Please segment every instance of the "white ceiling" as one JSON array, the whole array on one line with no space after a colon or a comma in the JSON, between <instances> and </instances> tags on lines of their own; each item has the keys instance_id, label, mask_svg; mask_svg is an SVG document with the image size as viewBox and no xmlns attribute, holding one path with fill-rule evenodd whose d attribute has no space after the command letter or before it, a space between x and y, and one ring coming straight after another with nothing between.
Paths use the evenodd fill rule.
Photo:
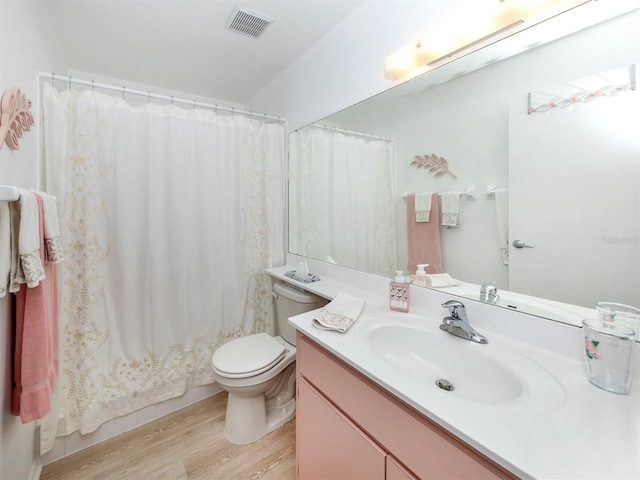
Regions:
<instances>
[{"instance_id":1,"label":"white ceiling","mask_svg":"<svg viewBox=\"0 0 640 480\"><path fill-rule=\"evenodd\" d=\"M48 0L44 3L65 54L68 68L227 101L244 104L296 59L357 7L363 0L203 0ZM237 3L275 19L258 40L225 29L225 23Z\"/></svg>"}]
</instances>

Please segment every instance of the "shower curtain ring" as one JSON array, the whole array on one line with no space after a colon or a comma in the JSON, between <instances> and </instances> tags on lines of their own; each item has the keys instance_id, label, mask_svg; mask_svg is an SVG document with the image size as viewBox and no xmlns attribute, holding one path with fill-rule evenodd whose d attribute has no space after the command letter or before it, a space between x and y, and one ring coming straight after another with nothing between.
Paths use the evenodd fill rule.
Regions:
<instances>
[{"instance_id":1,"label":"shower curtain ring","mask_svg":"<svg viewBox=\"0 0 640 480\"><path fill-rule=\"evenodd\" d=\"M125 86L123 86L122 89L122 98L124 101L125 95Z\"/></svg>"},{"instance_id":2,"label":"shower curtain ring","mask_svg":"<svg viewBox=\"0 0 640 480\"><path fill-rule=\"evenodd\" d=\"M175 97L171 96L171 105L170 103L171 108L173 108L174 98Z\"/></svg>"},{"instance_id":3,"label":"shower curtain ring","mask_svg":"<svg viewBox=\"0 0 640 480\"><path fill-rule=\"evenodd\" d=\"M148 102L150 105L151 101L151 94L149 90L148 92Z\"/></svg>"},{"instance_id":4,"label":"shower curtain ring","mask_svg":"<svg viewBox=\"0 0 640 480\"><path fill-rule=\"evenodd\" d=\"M195 112L196 109L196 102L197 101L193 100L193 108Z\"/></svg>"},{"instance_id":5,"label":"shower curtain ring","mask_svg":"<svg viewBox=\"0 0 640 480\"><path fill-rule=\"evenodd\" d=\"M71 90L72 77L70 75L68 78L68 89Z\"/></svg>"},{"instance_id":6,"label":"shower curtain ring","mask_svg":"<svg viewBox=\"0 0 640 480\"><path fill-rule=\"evenodd\" d=\"M92 94L95 95L95 83L93 79L92 82Z\"/></svg>"}]
</instances>

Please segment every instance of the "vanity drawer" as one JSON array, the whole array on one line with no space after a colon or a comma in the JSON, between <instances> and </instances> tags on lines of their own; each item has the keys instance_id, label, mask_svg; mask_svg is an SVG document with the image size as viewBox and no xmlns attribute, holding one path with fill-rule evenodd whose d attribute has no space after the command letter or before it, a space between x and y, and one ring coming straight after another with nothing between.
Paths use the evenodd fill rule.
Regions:
<instances>
[{"instance_id":1,"label":"vanity drawer","mask_svg":"<svg viewBox=\"0 0 640 480\"><path fill-rule=\"evenodd\" d=\"M462 441L408 406L308 338L298 332L297 347L297 372L316 388L367 434L420 478L479 479L518 478Z\"/></svg>"}]
</instances>

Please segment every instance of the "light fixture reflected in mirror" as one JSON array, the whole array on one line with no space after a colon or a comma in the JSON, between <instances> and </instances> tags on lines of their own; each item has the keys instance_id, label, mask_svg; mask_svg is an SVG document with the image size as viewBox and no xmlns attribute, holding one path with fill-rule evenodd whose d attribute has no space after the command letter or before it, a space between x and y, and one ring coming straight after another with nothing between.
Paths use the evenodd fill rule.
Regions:
<instances>
[{"instance_id":1,"label":"light fixture reflected in mirror","mask_svg":"<svg viewBox=\"0 0 640 480\"><path fill-rule=\"evenodd\" d=\"M457 16L444 21L420 36L417 40L386 57L384 65L385 75L388 79L397 80L423 66L435 68L504 38L592 0L494 0L474 3L472 12L467 5L464 12L458 12Z\"/></svg>"}]
</instances>

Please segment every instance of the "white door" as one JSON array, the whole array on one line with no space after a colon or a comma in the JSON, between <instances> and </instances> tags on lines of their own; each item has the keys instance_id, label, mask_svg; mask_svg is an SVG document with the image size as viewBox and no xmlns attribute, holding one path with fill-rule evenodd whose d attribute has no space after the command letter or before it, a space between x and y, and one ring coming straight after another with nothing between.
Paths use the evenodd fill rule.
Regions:
<instances>
[{"instance_id":1,"label":"white door","mask_svg":"<svg viewBox=\"0 0 640 480\"><path fill-rule=\"evenodd\" d=\"M510 245L509 290L593 308L597 301L606 300L635 305L640 305L640 257L639 253L640 199L640 104L638 91L625 91L616 96L595 99L588 103L577 103L567 108L555 107L546 112L527 114L525 105L511 105L509 119L509 236ZM531 244L532 248L516 248L511 244L515 239Z\"/></svg>"}]
</instances>

